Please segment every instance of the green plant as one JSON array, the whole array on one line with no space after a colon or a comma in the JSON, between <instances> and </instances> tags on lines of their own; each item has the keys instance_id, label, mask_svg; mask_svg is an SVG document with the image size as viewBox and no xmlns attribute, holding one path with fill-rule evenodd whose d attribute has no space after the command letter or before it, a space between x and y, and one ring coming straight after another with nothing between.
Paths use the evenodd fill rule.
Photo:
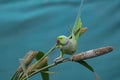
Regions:
<instances>
[{"instance_id":1,"label":"green plant","mask_svg":"<svg viewBox=\"0 0 120 80\"><path fill-rule=\"evenodd\" d=\"M23 60L25 67L24 65L25 69L26 72L25 73L21 64L18 69L15 72L11 79L12 80L25 80L32 76L33 76L38 73L40 73L42 77L42 80L49 80L49 74L53 73L54 72L49 72L49 68L56 66L61 63L69 61L76 62L81 64L81 60L82 61L87 59L96 57L102 55L103 55L112 51L114 49L110 46L106 46L108 47L104 47L91 50L77 54L72 56L73 57L68 58L64 58L55 63L53 61L53 63L48 65L48 56L47 58L48 53L46 54L42 53L44 52L38 51L40 52L36 51L32 51L28 52L28 54L23 58L24 62ZM86 67L91 71L94 72L94 69L90 66L84 62L83 61L82 65ZM29 64L34 60L32 59L36 59L37 61L31 65ZM99 80L98 74L97 76L95 72L95 74L96 80ZM55 50L54 49L53 47L49 52L48 50L49 54L51 50ZM26 74L27 72L27 76Z\"/></svg>"}]
</instances>

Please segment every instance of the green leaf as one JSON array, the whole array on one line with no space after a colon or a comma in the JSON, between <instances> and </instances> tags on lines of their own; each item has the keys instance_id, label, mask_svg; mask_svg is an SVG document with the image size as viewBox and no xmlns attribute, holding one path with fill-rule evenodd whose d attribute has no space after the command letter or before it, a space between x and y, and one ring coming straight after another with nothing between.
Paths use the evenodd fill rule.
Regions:
<instances>
[{"instance_id":1,"label":"green leaf","mask_svg":"<svg viewBox=\"0 0 120 80\"><path fill-rule=\"evenodd\" d=\"M100 77L99 76L90 65L86 62L82 60L83 61L79 61L77 62L81 64L94 73L95 79L96 80L100 80Z\"/></svg>"},{"instance_id":2,"label":"green leaf","mask_svg":"<svg viewBox=\"0 0 120 80\"><path fill-rule=\"evenodd\" d=\"M46 71L42 71L43 73L54 74L57 72Z\"/></svg>"},{"instance_id":3,"label":"green leaf","mask_svg":"<svg viewBox=\"0 0 120 80\"><path fill-rule=\"evenodd\" d=\"M40 72L42 77L42 80L49 80L49 74L47 73ZM40 51L39 51L36 57L36 61L37 60L41 59L44 55L44 53ZM42 67L48 66L48 63L47 63ZM49 69L45 69L44 71L49 71Z\"/></svg>"},{"instance_id":4,"label":"green leaf","mask_svg":"<svg viewBox=\"0 0 120 80\"><path fill-rule=\"evenodd\" d=\"M94 72L94 69L91 67L93 66L91 66L86 62L82 60L77 62L81 64L82 64L82 65L91 71Z\"/></svg>"},{"instance_id":5,"label":"green leaf","mask_svg":"<svg viewBox=\"0 0 120 80\"><path fill-rule=\"evenodd\" d=\"M18 77L17 76L18 72L16 71L10 80L17 80Z\"/></svg>"}]
</instances>

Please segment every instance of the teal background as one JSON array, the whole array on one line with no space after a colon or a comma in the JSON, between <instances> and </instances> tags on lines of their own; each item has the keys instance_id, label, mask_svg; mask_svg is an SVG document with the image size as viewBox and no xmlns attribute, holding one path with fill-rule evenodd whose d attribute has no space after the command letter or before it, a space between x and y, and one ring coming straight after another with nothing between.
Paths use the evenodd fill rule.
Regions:
<instances>
[{"instance_id":1,"label":"teal background","mask_svg":"<svg viewBox=\"0 0 120 80\"><path fill-rule=\"evenodd\" d=\"M55 44L57 36L62 34L66 35L70 35L67 27L68 25L73 26L80 7L80 0L0 0L0 80L10 80L10 78L19 65L19 59L23 57L28 51L33 50L41 50L45 52L48 50ZM83 35L81 37L78 42L79 44L77 52L80 52L109 45L114 47L114 51L109 54L105 55L95 58L87 60L88 63L92 66L93 66L96 71L100 76L102 80L120 80L120 46L120 0L85 0L83 5L81 18L83 23L83 26L87 26L88 28L87 32ZM92 72L91 72L82 66L76 63L74 63L69 62L57 66L53 68L51 68L51 71L55 71L56 73L55 75L51 74L50 76L50 80L94 80L94 76L93 76ZM53 60L53 59L59 55L59 50L55 50L49 57L50 57L50 64ZM30 80L39 80L39 74L31 78Z\"/></svg>"}]
</instances>

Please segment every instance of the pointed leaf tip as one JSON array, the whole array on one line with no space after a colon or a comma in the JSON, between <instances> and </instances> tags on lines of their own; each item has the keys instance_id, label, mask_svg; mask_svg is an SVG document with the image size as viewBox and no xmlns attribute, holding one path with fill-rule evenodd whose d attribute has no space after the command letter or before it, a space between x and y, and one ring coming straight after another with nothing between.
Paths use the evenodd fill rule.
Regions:
<instances>
[{"instance_id":1,"label":"pointed leaf tip","mask_svg":"<svg viewBox=\"0 0 120 80\"><path fill-rule=\"evenodd\" d=\"M91 66L85 61L82 60L77 62L79 63L91 71L94 72L94 69L91 67L93 66Z\"/></svg>"}]
</instances>

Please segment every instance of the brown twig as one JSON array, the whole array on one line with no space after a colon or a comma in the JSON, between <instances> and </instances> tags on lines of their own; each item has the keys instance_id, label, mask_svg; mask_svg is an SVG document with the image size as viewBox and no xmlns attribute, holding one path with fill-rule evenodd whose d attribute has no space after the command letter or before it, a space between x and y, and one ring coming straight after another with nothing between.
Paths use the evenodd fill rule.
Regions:
<instances>
[{"instance_id":1,"label":"brown twig","mask_svg":"<svg viewBox=\"0 0 120 80\"><path fill-rule=\"evenodd\" d=\"M113 50L112 46L106 46L108 47L104 47L91 50L84 52L74 55L71 57L72 61L77 61L84 60L96 57L106 54L112 51Z\"/></svg>"},{"instance_id":2,"label":"brown twig","mask_svg":"<svg viewBox=\"0 0 120 80\"><path fill-rule=\"evenodd\" d=\"M44 70L55 66L59 64L64 62L71 61L78 62L79 61L88 59L100 56L108 53L112 51L113 50L112 46L107 46L105 47L99 48L87 51L79 53L80 54L76 54L69 58L64 58L47 66L45 67L40 68L35 70L35 71L28 75L28 77L29 77L38 73L39 72ZM27 77L24 76L22 80L25 80ZM48 61L48 58L46 58L45 62L45 64L47 59ZM31 66L32 66L32 65L31 64Z\"/></svg>"},{"instance_id":3,"label":"brown twig","mask_svg":"<svg viewBox=\"0 0 120 80\"><path fill-rule=\"evenodd\" d=\"M54 63L59 64L64 62L71 61L78 62L79 61L88 59L100 56L108 53L112 51L113 50L112 46L105 46L107 47L103 47L91 50L83 52L82 52L78 54L73 55L71 58L63 58L60 60Z\"/></svg>"}]
</instances>

